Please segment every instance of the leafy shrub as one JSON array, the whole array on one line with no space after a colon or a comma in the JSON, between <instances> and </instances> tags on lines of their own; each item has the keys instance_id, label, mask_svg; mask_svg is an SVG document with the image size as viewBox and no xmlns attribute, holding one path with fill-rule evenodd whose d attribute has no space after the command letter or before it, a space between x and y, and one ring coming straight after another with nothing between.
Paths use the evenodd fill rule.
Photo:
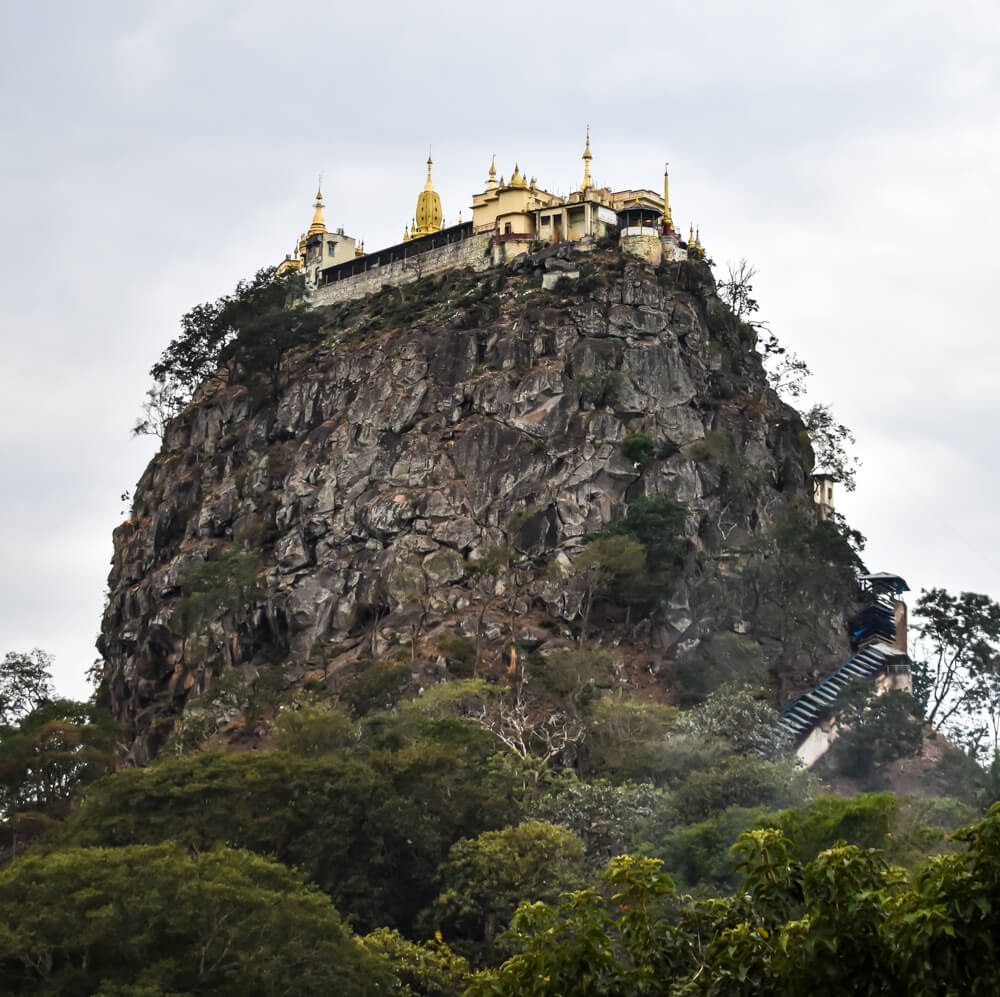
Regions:
<instances>
[{"instance_id":1,"label":"leafy shrub","mask_svg":"<svg viewBox=\"0 0 1000 997\"><path fill-rule=\"evenodd\" d=\"M688 447L688 456L694 461L709 461L722 462L730 455L732 447L730 439L723 431L711 430L705 433L702 439L693 441Z\"/></svg>"},{"instance_id":2,"label":"leafy shrub","mask_svg":"<svg viewBox=\"0 0 1000 997\"><path fill-rule=\"evenodd\" d=\"M729 685L717 690L702 703L684 714L678 726L680 732L701 739L717 739L727 745L729 751L740 754L755 754L762 757L776 758L789 749L788 737L777 728L777 713L765 703L759 700L749 688Z\"/></svg>"},{"instance_id":3,"label":"leafy shrub","mask_svg":"<svg viewBox=\"0 0 1000 997\"><path fill-rule=\"evenodd\" d=\"M677 501L666 495L651 495L639 498L628 506L625 517L610 528L607 533L629 535L644 547L648 567L654 572L672 574L683 566L687 545L685 530L689 510L685 503Z\"/></svg>"},{"instance_id":4,"label":"leafy shrub","mask_svg":"<svg viewBox=\"0 0 1000 997\"><path fill-rule=\"evenodd\" d=\"M771 826L779 827L791 842L794 854L802 862L808 861L840 839L865 848L884 848L890 840L898 803L893 793L867 793L851 798L820 796L806 805L785 811L769 819Z\"/></svg>"},{"instance_id":5,"label":"leafy shrub","mask_svg":"<svg viewBox=\"0 0 1000 997\"><path fill-rule=\"evenodd\" d=\"M640 465L645 465L654 457L655 445L649 436L641 432L636 432L627 435L624 439L622 445L623 452L626 457Z\"/></svg>"},{"instance_id":6,"label":"leafy shrub","mask_svg":"<svg viewBox=\"0 0 1000 997\"><path fill-rule=\"evenodd\" d=\"M623 386L623 376L619 370L602 370L586 375L582 375L574 380L573 385L577 399L581 404L598 407L611 406L616 402Z\"/></svg>"},{"instance_id":7,"label":"leafy shrub","mask_svg":"<svg viewBox=\"0 0 1000 997\"><path fill-rule=\"evenodd\" d=\"M763 663L762 649L757 641L732 633L711 634L702 644L697 655L678 662L675 671L679 683L682 703L700 702L725 685L732 683L743 685L763 685L766 679Z\"/></svg>"},{"instance_id":8,"label":"leafy shrub","mask_svg":"<svg viewBox=\"0 0 1000 997\"><path fill-rule=\"evenodd\" d=\"M833 746L831 761L839 770L856 777L870 776L894 760L917 756L923 748L923 722L918 718L919 704L909 692L893 689L880 694L864 683L855 689L838 704L837 715L840 734Z\"/></svg>"},{"instance_id":9,"label":"leafy shrub","mask_svg":"<svg viewBox=\"0 0 1000 997\"><path fill-rule=\"evenodd\" d=\"M391 992L402 997L461 997L468 982L470 968L467 960L450 949L438 935L432 940L422 943L411 942L395 930L383 927L364 936L360 941L368 952L387 961L391 966L395 980Z\"/></svg>"},{"instance_id":10,"label":"leafy shrub","mask_svg":"<svg viewBox=\"0 0 1000 997\"><path fill-rule=\"evenodd\" d=\"M568 781L530 803L526 811L531 818L561 825L575 834L584 842L590 862L599 861L602 866L611 856L636 849L641 842L641 830L662 798L663 792L646 783L625 782L617 785L605 779L596 779L590 782Z\"/></svg>"},{"instance_id":11,"label":"leafy shrub","mask_svg":"<svg viewBox=\"0 0 1000 997\"><path fill-rule=\"evenodd\" d=\"M766 811L762 808L730 807L704 820L658 834L655 826L647 822L645 829L648 838L643 850L663 860L664 867L683 889L705 891L712 890L733 891L739 886L739 875L730 848L739 835L753 827L766 823Z\"/></svg>"},{"instance_id":12,"label":"leafy shrub","mask_svg":"<svg viewBox=\"0 0 1000 997\"><path fill-rule=\"evenodd\" d=\"M581 886L584 847L579 838L567 829L538 821L529 821L498 831L487 831L477 837L460 840L451 849L440 871L442 891L422 916L423 925L440 931L451 940L456 949L480 964L492 960L497 937L522 901L553 901L564 891Z\"/></svg>"},{"instance_id":13,"label":"leafy shrub","mask_svg":"<svg viewBox=\"0 0 1000 997\"><path fill-rule=\"evenodd\" d=\"M453 675L463 678L471 677L474 671L476 654L476 642L471 638L450 634L444 634L438 638L437 643L440 650L445 656L449 670Z\"/></svg>"},{"instance_id":14,"label":"leafy shrub","mask_svg":"<svg viewBox=\"0 0 1000 997\"><path fill-rule=\"evenodd\" d=\"M589 771L616 782L650 779L663 782L663 771L669 767L667 755L671 752L665 735L675 721L676 713L672 708L651 703L609 696L604 696L588 704L586 713L587 735L581 746L581 761Z\"/></svg>"},{"instance_id":15,"label":"leafy shrub","mask_svg":"<svg viewBox=\"0 0 1000 997\"><path fill-rule=\"evenodd\" d=\"M611 669L611 661L607 653L598 649L562 649L543 656L531 667L531 675L546 691L579 704L585 693L590 692L598 685L606 685Z\"/></svg>"},{"instance_id":16,"label":"leafy shrub","mask_svg":"<svg viewBox=\"0 0 1000 997\"><path fill-rule=\"evenodd\" d=\"M274 726L274 742L277 749L305 756L323 755L356 744L360 736L358 725L349 714L333 706L325 705L321 707L303 707L286 709L279 714Z\"/></svg>"},{"instance_id":17,"label":"leafy shrub","mask_svg":"<svg viewBox=\"0 0 1000 997\"><path fill-rule=\"evenodd\" d=\"M790 762L772 762L753 757L738 756L727 759L718 767L693 773L673 794L670 804L678 823L689 824L706 819L731 807L743 807L764 806L774 810L802 801L810 796L816 784L813 776Z\"/></svg>"},{"instance_id":18,"label":"leafy shrub","mask_svg":"<svg viewBox=\"0 0 1000 997\"><path fill-rule=\"evenodd\" d=\"M361 717L374 710L388 709L400 700L412 680L409 666L391 663L379 664L365 668L347 683L338 693L339 700L350 709L354 716Z\"/></svg>"}]
</instances>

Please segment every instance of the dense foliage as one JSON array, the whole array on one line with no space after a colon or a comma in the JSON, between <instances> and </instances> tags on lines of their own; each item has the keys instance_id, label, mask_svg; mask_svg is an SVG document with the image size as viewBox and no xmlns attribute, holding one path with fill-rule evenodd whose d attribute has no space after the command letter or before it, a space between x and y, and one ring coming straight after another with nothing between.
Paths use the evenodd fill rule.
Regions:
<instances>
[{"instance_id":1,"label":"dense foliage","mask_svg":"<svg viewBox=\"0 0 1000 997\"><path fill-rule=\"evenodd\" d=\"M8 723L0 731L0 794L9 860L0 881L0 986L10 993L390 993L455 997L461 994L768 994L892 992L891 980L903 980L911 993L992 992L986 940L994 930L992 888L1000 874L1000 810L954 836L978 811L954 801L914 801L879 792L849 799L820 795L817 779L796 764L772 711L751 685L725 682L683 710L628 697L608 682L614 662L607 647L586 645L577 646L514 658L505 681L453 680L406 695L407 666L373 667L342 687L335 703L309 694L275 701L270 744L250 753L203 749L197 740L176 739L155 765L110 773L115 726L93 705L52 701L45 656L7 656ZM840 706L846 766L877 774L886 759L917 750L924 736L911 699L896 695L847 697ZM236 627L258 570L254 559L225 551L181 578L184 630L209 656L219 612ZM641 573L668 575L685 550L678 540L684 509L648 501L601 539L639 548ZM843 538L792 520L779 526L824 560L831 581L849 570L854 554ZM752 678L756 659L739 635L718 636L712 654ZM966 797L990 804L1000 778L979 772ZM511 568L511 556L500 550L480 572L494 578ZM220 695L232 670L209 680ZM475 642L452 652L477 657Z\"/></svg>"},{"instance_id":2,"label":"dense foliage","mask_svg":"<svg viewBox=\"0 0 1000 997\"><path fill-rule=\"evenodd\" d=\"M955 835L964 849L923 864L911 879L902 868L891 866L876 850L838 843L804 864L794 857L790 841L774 828L743 833L732 850L744 879L736 895L698 901L677 895L672 881L655 860L624 856L611 861L598 887L566 894L555 904L523 904L513 919L508 940L518 951L501 966L478 975L467 993L472 997L491 995L562 995L728 995L941 994L992 994L1000 984L994 949L1000 922L1000 805L983 820Z\"/></svg>"},{"instance_id":3,"label":"dense foliage","mask_svg":"<svg viewBox=\"0 0 1000 997\"><path fill-rule=\"evenodd\" d=\"M301 876L271 860L223 847L199 854L172 843L111 849L79 848L27 855L0 872L0 989L7 994L142 994L217 993L259 995L334 993L350 997L389 991L389 963L356 944L326 897L303 883Z\"/></svg>"}]
</instances>

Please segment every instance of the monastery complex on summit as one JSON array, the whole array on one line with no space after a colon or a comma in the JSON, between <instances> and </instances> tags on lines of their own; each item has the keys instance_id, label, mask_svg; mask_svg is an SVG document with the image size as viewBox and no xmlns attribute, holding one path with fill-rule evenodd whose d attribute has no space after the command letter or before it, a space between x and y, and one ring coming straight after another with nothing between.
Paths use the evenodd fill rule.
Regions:
<instances>
[{"instance_id":1,"label":"monastery complex on summit","mask_svg":"<svg viewBox=\"0 0 1000 997\"><path fill-rule=\"evenodd\" d=\"M583 177L579 189L564 197L546 191L515 168L509 180L497 176L495 161L491 163L485 189L472 197L472 219L445 227L440 197L433 187L431 157L427 161L427 180L418 196L412 224L406 226L401 243L367 254L362 244L339 229L330 232L325 225L321 192L317 192L312 223L298 243L296 255L288 255L277 272L302 271L317 305L362 297L387 285L396 285L464 265L478 271L501 265L541 245L569 242L580 243L581 250L601 238L617 235L622 250L655 264L665 259L700 258L705 254L693 230L685 242L676 234L670 210L668 176L665 169L662 194L649 189L612 190L594 185L591 179L592 156L588 131L583 158Z\"/></svg>"}]
</instances>

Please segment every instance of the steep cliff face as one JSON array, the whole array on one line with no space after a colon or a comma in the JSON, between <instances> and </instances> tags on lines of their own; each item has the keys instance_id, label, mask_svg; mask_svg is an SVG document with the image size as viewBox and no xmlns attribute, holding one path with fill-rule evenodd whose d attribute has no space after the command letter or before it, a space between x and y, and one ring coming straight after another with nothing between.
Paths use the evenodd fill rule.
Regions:
<instances>
[{"instance_id":1,"label":"steep cliff face","mask_svg":"<svg viewBox=\"0 0 1000 997\"><path fill-rule=\"evenodd\" d=\"M482 635L492 648L530 632L533 648L572 639L586 593L566 579L588 538L615 523L640 496L667 495L687 505L684 570L640 620L610 611L597 617L599 639L631 642L665 685L672 665L721 629L753 635L753 596L743 590L733 602L729 583L776 521L793 511L811 516L808 475L812 457L800 418L769 389L749 329L736 322L719 300L707 265L689 262L650 267L606 250L582 256L581 278L542 292L539 268L565 266L562 260L522 261L516 270L475 276L462 272L379 294L358 307L330 311L328 336L319 347L285 355L276 388L233 370L209 382L169 427L164 443L137 486L132 518L115 531L110 593L101 639L107 697L126 727L135 761L154 755L178 713L224 671L275 672L288 687L307 678L329 680L388 654L411 663L415 674L444 667L433 635ZM184 582L193 565L235 552L251 557L259 583L246 589L244 605L220 606L197 639L178 622ZM520 579L474 579L471 565L492 544L518 551ZM482 600L507 592L511 627L491 623ZM759 640L781 641L780 626ZM818 658L842 649L819 647Z\"/></svg>"}]
</instances>

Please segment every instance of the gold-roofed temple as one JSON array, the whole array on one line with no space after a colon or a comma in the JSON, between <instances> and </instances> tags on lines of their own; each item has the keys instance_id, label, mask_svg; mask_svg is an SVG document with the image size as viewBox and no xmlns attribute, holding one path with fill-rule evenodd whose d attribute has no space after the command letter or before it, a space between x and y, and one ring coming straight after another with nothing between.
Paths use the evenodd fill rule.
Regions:
<instances>
[{"instance_id":1,"label":"gold-roofed temple","mask_svg":"<svg viewBox=\"0 0 1000 997\"><path fill-rule=\"evenodd\" d=\"M472 195L471 220L463 221L463 211L457 211L458 224L446 225L440 196L433 185L433 159L428 154L426 179L416 201L416 210L399 243L369 254L341 228L331 231L326 228L322 191L317 191L312 222L298 244L298 252L287 256L278 268L279 272L302 270L316 303L360 297L382 288L460 266L483 270L508 263L519 255L547 245L565 242L579 243L581 249L591 248L600 240L615 236L622 251L656 265L663 259L704 258L705 252L693 227L687 243L675 231L670 200L668 164L664 168L662 194L648 188L613 189L595 184L592 168L594 157L588 124L585 137L583 178L579 188L564 196L545 189L515 161L509 182L497 177L496 156L491 156L485 188Z\"/></svg>"},{"instance_id":2,"label":"gold-roofed temple","mask_svg":"<svg viewBox=\"0 0 1000 997\"><path fill-rule=\"evenodd\" d=\"M342 227L330 232L325 223L321 184L317 189L312 220L308 229L299 241L297 256L287 256L278 266L276 271L279 276L294 271L303 271L308 284L314 286L320 282L319 274L326 269L357 258L360 254L357 240L346 235Z\"/></svg>"}]
</instances>

